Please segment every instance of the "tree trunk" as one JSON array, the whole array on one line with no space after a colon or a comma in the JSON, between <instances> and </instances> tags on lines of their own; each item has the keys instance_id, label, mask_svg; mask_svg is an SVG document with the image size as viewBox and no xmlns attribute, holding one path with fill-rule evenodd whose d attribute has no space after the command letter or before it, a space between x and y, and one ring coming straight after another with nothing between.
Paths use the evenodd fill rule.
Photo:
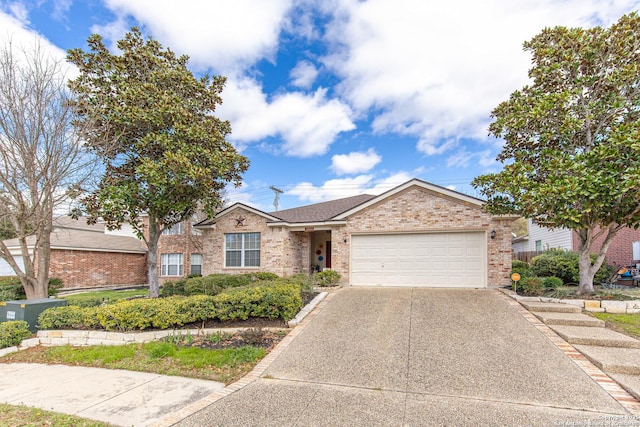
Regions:
<instances>
[{"instance_id":1,"label":"tree trunk","mask_svg":"<svg viewBox=\"0 0 640 427\"><path fill-rule=\"evenodd\" d=\"M159 297L158 259L158 241L161 233L161 229L158 225L156 220L153 216L149 215L149 232L147 244L148 254L148 263L147 261L148 270L149 296L153 298Z\"/></svg>"},{"instance_id":2,"label":"tree trunk","mask_svg":"<svg viewBox=\"0 0 640 427\"><path fill-rule=\"evenodd\" d=\"M594 292L593 280L597 271L591 264L590 253L590 247L584 247L579 252L579 294L593 294Z\"/></svg>"},{"instance_id":3,"label":"tree trunk","mask_svg":"<svg viewBox=\"0 0 640 427\"><path fill-rule=\"evenodd\" d=\"M585 229L577 230L579 241L579 246L578 250L579 256L579 294L591 294L595 292L593 282L596 274L604 262L609 245L619 229L616 224L611 224L607 227L596 231L595 227ZM596 239L603 234L606 234L605 238L593 264L591 262L590 253L591 255L593 245Z\"/></svg>"}]
</instances>

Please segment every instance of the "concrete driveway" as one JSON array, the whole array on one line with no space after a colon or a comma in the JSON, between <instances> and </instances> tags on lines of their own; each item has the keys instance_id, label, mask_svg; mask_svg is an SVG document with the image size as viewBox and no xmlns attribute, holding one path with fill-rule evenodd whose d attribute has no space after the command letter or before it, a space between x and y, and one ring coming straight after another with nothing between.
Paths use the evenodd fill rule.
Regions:
<instances>
[{"instance_id":1,"label":"concrete driveway","mask_svg":"<svg viewBox=\"0 0 640 427\"><path fill-rule=\"evenodd\" d=\"M181 421L179 426L313 426L342 425L346 426L515 425L559 425L640 425L640 420L631 415L495 291L394 288L344 288L333 295L331 299L269 367L261 378Z\"/></svg>"}]
</instances>

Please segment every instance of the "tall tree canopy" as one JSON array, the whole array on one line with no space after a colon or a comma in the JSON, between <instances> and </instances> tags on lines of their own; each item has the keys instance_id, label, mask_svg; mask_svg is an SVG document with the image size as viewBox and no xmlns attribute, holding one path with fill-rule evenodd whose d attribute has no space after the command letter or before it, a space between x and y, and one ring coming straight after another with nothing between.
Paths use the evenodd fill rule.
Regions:
<instances>
[{"instance_id":1,"label":"tall tree canopy","mask_svg":"<svg viewBox=\"0 0 640 427\"><path fill-rule=\"evenodd\" d=\"M525 50L531 52L533 65L529 72L532 83L514 92L491 113L495 121L489 126L490 134L506 141L497 159L505 164L502 172L478 176L473 183L488 200L486 206L492 213L514 213L532 219L539 224L551 228L568 228L576 231L579 239L580 269L580 292L593 293L593 278L603 262L611 240L623 226L638 227L640 220L640 18L636 12L622 17L609 28L596 27L588 29L559 27L547 28L524 45ZM595 262L591 262L589 256L598 237L603 237L604 241Z\"/></svg>"},{"instance_id":2,"label":"tall tree canopy","mask_svg":"<svg viewBox=\"0 0 640 427\"><path fill-rule=\"evenodd\" d=\"M80 75L69 84L77 98L73 105L80 118L77 124L84 125L88 119L94 123L85 134L87 142L104 161L106 172L97 190L81 199L91 219L103 218L109 228L117 228L128 221L148 246L148 277L151 296L159 296L157 257L157 242L163 230L189 218L201 207L208 214L213 214L220 204L220 195L229 181L239 186L242 174L248 167L248 160L239 154L225 138L230 131L230 124L213 116L216 106L222 102L220 94L226 80L222 76L195 78L187 67L188 57L176 55L152 38L145 39L138 28L133 28L116 44L122 53L116 56L108 51L99 35L94 34L88 40L89 51L75 49L68 51L68 59L79 68Z\"/></svg>"},{"instance_id":3,"label":"tall tree canopy","mask_svg":"<svg viewBox=\"0 0 640 427\"><path fill-rule=\"evenodd\" d=\"M85 150L80 137L81 129L72 127L73 114L69 106L70 97L62 61L52 58L37 42L29 47L17 48L10 42L0 49L0 218L2 238L15 238L11 245L20 247L19 255L9 249L5 242L0 241L0 257L10 265L20 279L28 299L48 297L50 250L50 239L54 210L69 203L68 191L85 182L92 174L92 168L95 163Z\"/></svg>"}]
</instances>

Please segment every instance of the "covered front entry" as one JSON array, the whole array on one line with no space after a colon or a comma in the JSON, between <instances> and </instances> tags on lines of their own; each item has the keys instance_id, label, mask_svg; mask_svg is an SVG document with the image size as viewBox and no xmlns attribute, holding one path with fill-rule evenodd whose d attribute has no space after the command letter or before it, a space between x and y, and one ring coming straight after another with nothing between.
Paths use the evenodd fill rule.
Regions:
<instances>
[{"instance_id":1,"label":"covered front entry","mask_svg":"<svg viewBox=\"0 0 640 427\"><path fill-rule=\"evenodd\" d=\"M331 230L321 230L319 231L313 231L311 238L310 263L312 270L319 271L331 268Z\"/></svg>"},{"instance_id":2,"label":"covered front entry","mask_svg":"<svg viewBox=\"0 0 640 427\"><path fill-rule=\"evenodd\" d=\"M357 286L399 286L483 288L487 287L486 234L482 232L450 232L360 235L352 235L351 246L351 263L350 284Z\"/></svg>"}]
</instances>

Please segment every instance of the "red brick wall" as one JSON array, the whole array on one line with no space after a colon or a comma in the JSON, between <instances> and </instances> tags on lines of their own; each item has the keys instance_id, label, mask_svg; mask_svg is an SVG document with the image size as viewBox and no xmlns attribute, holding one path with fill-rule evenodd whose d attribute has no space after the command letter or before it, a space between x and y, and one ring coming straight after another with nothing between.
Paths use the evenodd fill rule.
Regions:
<instances>
[{"instance_id":1,"label":"red brick wall","mask_svg":"<svg viewBox=\"0 0 640 427\"><path fill-rule=\"evenodd\" d=\"M625 227L618 232L612 241L607 252L606 259L609 264L624 266L633 265L640 260L633 260L633 254L632 243L636 241L640 241L640 229L636 230L631 228ZM593 253L597 253L600 249L604 236L596 242L592 251ZM574 232L574 248L578 249L578 241L577 236Z\"/></svg>"},{"instance_id":2,"label":"red brick wall","mask_svg":"<svg viewBox=\"0 0 640 427\"><path fill-rule=\"evenodd\" d=\"M176 235L161 235L158 242L158 275L160 284L170 280L176 280L180 278L175 276L162 276L162 272L161 268L162 262L161 254L167 254L178 253L183 255L183 273L182 278L190 274L191 266L190 258L192 254L202 254L203 250L202 239L202 235L193 234L191 221L184 221L184 234Z\"/></svg>"},{"instance_id":3,"label":"red brick wall","mask_svg":"<svg viewBox=\"0 0 640 427\"><path fill-rule=\"evenodd\" d=\"M65 289L123 285L142 285L147 283L146 270L146 253L122 253L64 250L53 249L51 253L50 268L50 276L63 279Z\"/></svg>"}]
</instances>

